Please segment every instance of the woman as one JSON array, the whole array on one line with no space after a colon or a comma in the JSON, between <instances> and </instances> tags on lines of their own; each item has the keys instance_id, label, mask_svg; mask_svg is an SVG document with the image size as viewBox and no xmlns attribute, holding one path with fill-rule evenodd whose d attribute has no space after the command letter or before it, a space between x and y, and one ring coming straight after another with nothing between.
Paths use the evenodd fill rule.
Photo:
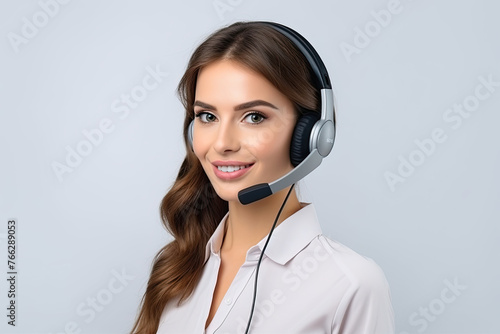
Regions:
<instances>
[{"instance_id":1,"label":"woman","mask_svg":"<svg viewBox=\"0 0 500 334\"><path fill-rule=\"evenodd\" d=\"M363 257L346 247L323 236L312 204L300 203L292 186L244 206L238 198L239 191L258 184L271 182L290 172L297 163L290 160L291 141L298 118L307 111L319 115L321 97L310 66L304 55L291 40L271 25L260 22L234 23L214 33L196 49L180 82L178 90L185 109L184 134L187 152L175 182L161 203L161 217L175 239L157 253L139 314L132 333L358 333L394 333L393 316L388 285L380 268L372 261Z\"/></svg>"}]
</instances>

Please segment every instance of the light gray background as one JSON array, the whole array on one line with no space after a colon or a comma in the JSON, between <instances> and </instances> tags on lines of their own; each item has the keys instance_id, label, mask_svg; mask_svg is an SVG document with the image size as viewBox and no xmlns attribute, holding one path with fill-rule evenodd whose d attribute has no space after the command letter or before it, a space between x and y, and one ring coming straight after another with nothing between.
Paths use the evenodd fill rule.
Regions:
<instances>
[{"instance_id":1,"label":"light gray background","mask_svg":"<svg viewBox=\"0 0 500 334\"><path fill-rule=\"evenodd\" d=\"M391 287L398 333L500 333L499 206L499 125L500 87L496 87L455 130L443 117L454 104L473 103L476 86L481 85L480 77L500 82L499 5L498 1L402 1L396 6L394 1L270 1L258 0L134 1L72 1L52 8L52 15L43 14L43 6L56 0L26 1L0 1L0 179L0 310L0 333L125 333L130 329L149 274L152 257L170 238L161 226L158 209L161 199L173 181L184 154L181 133L183 110L174 92L192 50L213 30L238 20L272 20L291 26L303 34L317 48L332 76L337 107L338 133L332 155L299 186L304 199L315 203L325 234L374 259L383 268ZM18 312L16 328L7 325L6 243L7 219L18 218ZM95 129L107 118L113 127L74 170L58 179L52 165L56 162L65 164L68 146L73 149L86 138L81 131ZM384 173L397 173L400 157L418 159L416 140L430 138L434 128L440 128L446 139L406 178L391 190ZM128 115L113 112L122 94L138 93L149 68L169 73ZM358 31L368 29L373 37L348 58L340 47L360 43ZM37 32L16 47L11 36L21 37L25 20L40 25ZM394 6L395 10L386 26L376 23L375 14ZM98 301L94 318L90 314L92 298ZM448 290L447 284L459 284L459 290ZM123 274L123 283L114 278Z\"/></svg>"}]
</instances>

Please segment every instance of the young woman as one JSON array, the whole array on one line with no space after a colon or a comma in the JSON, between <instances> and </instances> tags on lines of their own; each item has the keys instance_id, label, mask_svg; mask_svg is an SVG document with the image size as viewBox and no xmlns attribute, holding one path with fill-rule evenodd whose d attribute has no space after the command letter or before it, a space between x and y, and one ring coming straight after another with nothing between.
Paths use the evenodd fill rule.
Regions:
<instances>
[{"instance_id":1,"label":"young woman","mask_svg":"<svg viewBox=\"0 0 500 334\"><path fill-rule=\"evenodd\" d=\"M291 171L297 163L291 161L290 152L297 120L307 110L319 116L321 96L309 61L296 44L270 24L261 22L240 22L216 31L196 49L180 82L178 90L185 109L184 133L186 155L175 182L161 203L162 220L175 238L156 255L141 308L132 333L327 333L366 334L394 332L393 315L388 284L380 268L371 260L363 257L341 244L323 237L313 204L300 203L292 185L247 205L243 205L238 198L238 191L258 184L272 182Z\"/></svg>"}]
</instances>

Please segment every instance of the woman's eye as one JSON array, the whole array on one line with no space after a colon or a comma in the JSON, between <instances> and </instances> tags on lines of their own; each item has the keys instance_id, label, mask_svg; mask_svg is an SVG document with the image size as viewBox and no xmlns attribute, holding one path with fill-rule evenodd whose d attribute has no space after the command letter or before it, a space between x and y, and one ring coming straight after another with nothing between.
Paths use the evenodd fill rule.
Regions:
<instances>
[{"instance_id":1,"label":"woman's eye","mask_svg":"<svg viewBox=\"0 0 500 334\"><path fill-rule=\"evenodd\" d=\"M245 119L248 123L255 124L261 123L265 118L264 116L258 113L251 113L245 117Z\"/></svg>"},{"instance_id":2,"label":"woman's eye","mask_svg":"<svg viewBox=\"0 0 500 334\"><path fill-rule=\"evenodd\" d=\"M201 122L205 123L214 122L216 119L215 115L214 115L210 113L205 112L201 112L197 114L196 113L196 117L198 117L201 121Z\"/></svg>"}]
</instances>

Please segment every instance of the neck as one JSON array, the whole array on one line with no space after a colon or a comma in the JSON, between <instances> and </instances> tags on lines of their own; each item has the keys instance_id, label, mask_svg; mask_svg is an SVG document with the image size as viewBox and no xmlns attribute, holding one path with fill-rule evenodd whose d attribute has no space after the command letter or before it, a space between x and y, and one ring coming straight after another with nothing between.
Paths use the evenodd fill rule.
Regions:
<instances>
[{"instance_id":1,"label":"neck","mask_svg":"<svg viewBox=\"0 0 500 334\"><path fill-rule=\"evenodd\" d=\"M281 191L266 198L247 205L242 205L241 203L232 201L228 203L229 207L229 213L226 232L221 251L240 255L244 256L249 248L255 245L267 235L268 235L278 212L285 198L289 188L286 188ZM283 221L301 208L299 201L294 190L292 190L277 222L277 226Z\"/></svg>"}]
</instances>

